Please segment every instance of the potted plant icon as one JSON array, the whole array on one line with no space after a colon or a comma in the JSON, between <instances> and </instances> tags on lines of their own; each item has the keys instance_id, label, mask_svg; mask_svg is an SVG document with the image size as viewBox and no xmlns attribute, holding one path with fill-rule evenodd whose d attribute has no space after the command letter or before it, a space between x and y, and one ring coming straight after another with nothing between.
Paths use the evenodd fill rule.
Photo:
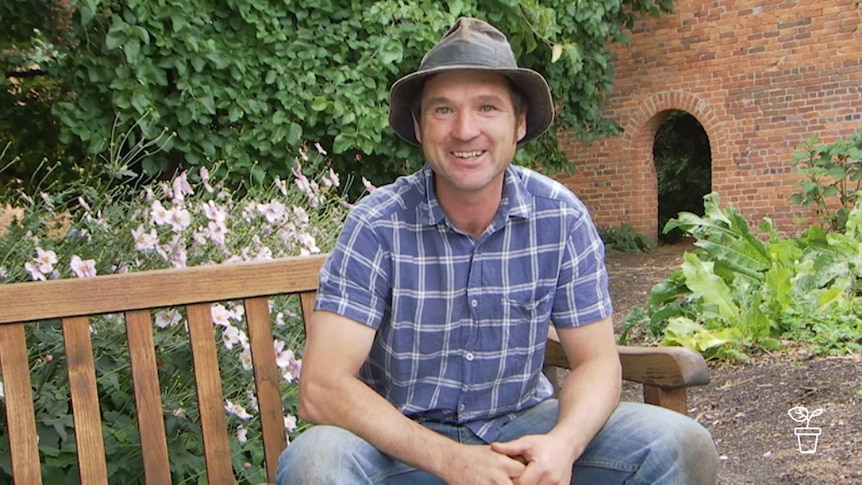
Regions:
<instances>
[{"instance_id":1,"label":"potted plant icon","mask_svg":"<svg viewBox=\"0 0 862 485\"><path fill-rule=\"evenodd\" d=\"M816 452L818 438L821 433L821 428L817 427L810 427L810 420L815 417L823 414L823 409L817 409L809 413L808 409L803 406L798 406L789 410L788 413L793 420L800 423L805 423L805 427L798 427L794 429L795 434L797 437L800 454L812 454Z\"/></svg>"}]
</instances>

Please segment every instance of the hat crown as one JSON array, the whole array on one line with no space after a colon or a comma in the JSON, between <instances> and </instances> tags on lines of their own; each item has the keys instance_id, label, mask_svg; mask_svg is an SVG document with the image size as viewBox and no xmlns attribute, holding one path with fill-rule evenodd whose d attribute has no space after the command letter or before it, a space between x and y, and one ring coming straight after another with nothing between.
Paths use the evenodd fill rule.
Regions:
<instances>
[{"instance_id":1,"label":"hat crown","mask_svg":"<svg viewBox=\"0 0 862 485\"><path fill-rule=\"evenodd\" d=\"M500 31L486 22L473 18L460 18L456 23L443 37L423 58L419 66L420 71L447 66L471 66L501 69L517 69L517 63L513 52L506 36Z\"/></svg>"},{"instance_id":2,"label":"hat crown","mask_svg":"<svg viewBox=\"0 0 862 485\"><path fill-rule=\"evenodd\" d=\"M549 86L542 75L530 69L518 67L514 52L505 35L491 24L475 18L461 17L423 58L417 71L406 75L397 80L390 90L390 102L389 123L398 136L411 144L420 145L415 133L415 119L413 111L416 100L421 98L425 80L430 76L449 71L468 70L495 72L506 76L527 100L526 134L518 143L524 143L542 134L553 122L554 108Z\"/></svg>"}]
</instances>

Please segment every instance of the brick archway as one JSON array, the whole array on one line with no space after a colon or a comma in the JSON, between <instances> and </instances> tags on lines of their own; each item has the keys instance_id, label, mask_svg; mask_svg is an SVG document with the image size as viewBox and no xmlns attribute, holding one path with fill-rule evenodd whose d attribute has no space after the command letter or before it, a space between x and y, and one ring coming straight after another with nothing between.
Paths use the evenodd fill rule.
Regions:
<instances>
[{"instance_id":1,"label":"brick archway","mask_svg":"<svg viewBox=\"0 0 862 485\"><path fill-rule=\"evenodd\" d=\"M623 133L620 138L623 158L629 166L627 172L631 175L627 184L632 203L627 211L634 228L656 241L658 234L657 220L658 210L657 178L653 154L655 136L659 128L670 113L675 110L686 111L697 119L703 127L709 139L710 143L713 178L716 170L726 166L730 157L728 148L726 131L719 121L719 116L709 104L692 94L680 91L668 91L649 94L643 99L629 117L622 122Z\"/></svg>"}]
</instances>

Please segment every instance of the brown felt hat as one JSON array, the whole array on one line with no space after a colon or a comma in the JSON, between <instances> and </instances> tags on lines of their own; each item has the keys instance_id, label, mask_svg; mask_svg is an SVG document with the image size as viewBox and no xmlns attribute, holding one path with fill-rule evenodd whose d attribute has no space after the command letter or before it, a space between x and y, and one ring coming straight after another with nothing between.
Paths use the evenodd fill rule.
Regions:
<instances>
[{"instance_id":1,"label":"brown felt hat","mask_svg":"<svg viewBox=\"0 0 862 485\"><path fill-rule=\"evenodd\" d=\"M403 77L394 83L390 91L390 101L389 124L398 135L411 144L420 145L415 135L410 105L421 95L425 79L429 76L443 72L457 70L470 70L493 71L507 76L523 93L527 100L526 123L526 134L519 144L532 140L545 132L553 120L554 114L553 102L548 84L541 74L529 69L518 67L514 54L506 36L496 28L482 20L464 17L459 19L437 44L424 56L417 71Z\"/></svg>"}]
</instances>

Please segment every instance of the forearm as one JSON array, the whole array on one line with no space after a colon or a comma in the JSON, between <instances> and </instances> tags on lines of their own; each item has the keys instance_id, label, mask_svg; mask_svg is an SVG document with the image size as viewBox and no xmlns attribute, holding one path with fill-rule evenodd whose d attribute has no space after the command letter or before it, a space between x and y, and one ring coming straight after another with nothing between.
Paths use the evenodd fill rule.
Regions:
<instances>
[{"instance_id":1,"label":"forearm","mask_svg":"<svg viewBox=\"0 0 862 485\"><path fill-rule=\"evenodd\" d=\"M619 402L621 385L621 372L618 357L614 355L588 361L576 366L564 382L560 394L558 422L550 434L558 436L568 445L573 461L578 458L589 443L602 427Z\"/></svg>"},{"instance_id":2,"label":"forearm","mask_svg":"<svg viewBox=\"0 0 862 485\"><path fill-rule=\"evenodd\" d=\"M382 452L409 465L429 472L441 478L445 476L463 445L430 430L403 415L380 395L355 377L336 378L328 377L321 380L308 380L302 388L300 415L305 419L315 423L333 425L349 430L369 443Z\"/></svg>"}]
</instances>

